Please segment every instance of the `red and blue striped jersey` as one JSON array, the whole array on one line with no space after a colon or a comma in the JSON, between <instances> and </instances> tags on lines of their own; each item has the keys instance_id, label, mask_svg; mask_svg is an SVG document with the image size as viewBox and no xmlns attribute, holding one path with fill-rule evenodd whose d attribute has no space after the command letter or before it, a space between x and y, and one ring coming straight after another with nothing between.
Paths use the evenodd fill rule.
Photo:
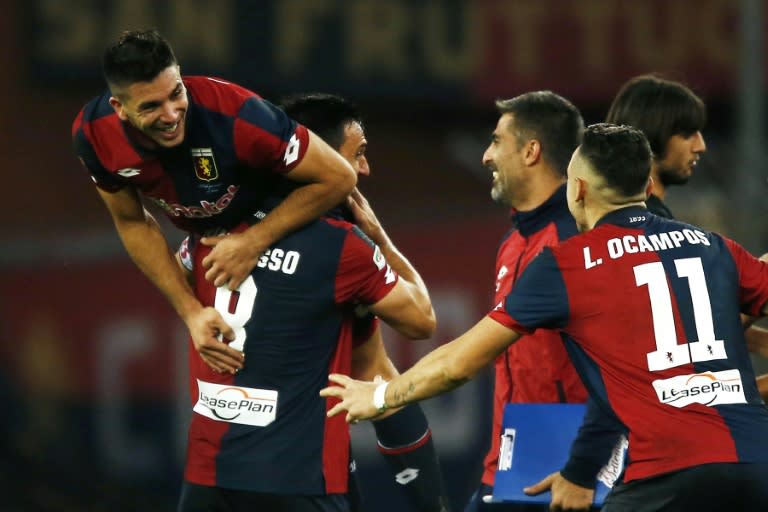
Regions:
<instances>
[{"instance_id":1,"label":"red and blue striped jersey","mask_svg":"<svg viewBox=\"0 0 768 512\"><path fill-rule=\"evenodd\" d=\"M176 226L185 231L201 233L211 228L232 228L248 216L272 188L277 177L295 167L304 156L308 143L307 129L289 118L279 109L253 92L234 84L216 78L192 76L182 78L189 98L184 141L178 147L149 150L137 143L136 129L120 120L109 102L109 90L87 103L75 119L72 128L74 150L90 173L97 186L106 191L115 191L127 186L133 186L163 210Z\"/></svg>"},{"instance_id":2,"label":"red and blue striped jersey","mask_svg":"<svg viewBox=\"0 0 768 512\"><path fill-rule=\"evenodd\" d=\"M532 262L510 294L488 316L523 334L542 328L562 330L569 353L593 398L622 422L630 433L626 482L702 464L720 462L768 462L768 411L759 396L738 313L758 315L768 298L768 267L734 242L690 225L656 216L643 208L633 207L611 212L592 230L572 238L557 247L546 249Z\"/></svg>"},{"instance_id":3,"label":"red and blue striped jersey","mask_svg":"<svg viewBox=\"0 0 768 512\"><path fill-rule=\"evenodd\" d=\"M570 361L559 333L555 331L541 330L522 339L496 358L491 443L484 460L483 483L493 486L498 463L501 428L505 404L510 403L584 403L587 398L587 393ZM514 211L512 216L513 226L504 237L497 252L495 273L496 281L494 304L502 300L516 284L526 267L545 247L554 246L577 233L575 222L568 209L564 184L549 198L532 211Z\"/></svg>"},{"instance_id":4,"label":"red and blue striped jersey","mask_svg":"<svg viewBox=\"0 0 768 512\"><path fill-rule=\"evenodd\" d=\"M350 438L343 415L328 419L325 414L337 401L320 397L318 392L328 384L328 373L350 373L354 323L349 321L349 306L354 303L367 304L377 303L393 289L399 279L374 244L354 226L346 222L325 217L284 238L267 251L236 293L205 281L201 260L211 249L199 244L193 248L196 295L204 305L215 306L237 334L231 345L245 352L245 367L234 376L214 373L190 346L190 389L195 412L190 424L185 479L201 485L268 493L315 495L347 492Z\"/></svg>"}]
</instances>

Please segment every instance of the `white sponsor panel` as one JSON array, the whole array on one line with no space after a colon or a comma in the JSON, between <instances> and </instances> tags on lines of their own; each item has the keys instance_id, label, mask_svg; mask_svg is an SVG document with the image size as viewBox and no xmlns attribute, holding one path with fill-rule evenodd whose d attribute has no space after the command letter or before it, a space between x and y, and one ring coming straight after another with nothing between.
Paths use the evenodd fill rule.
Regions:
<instances>
[{"instance_id":1,"label":"white sponsor panel","mask_svg":"<svg viewBox=\"0 0 768 512\"><path fill-rule=\"evenodd\" d=\"M223 385L206 382L198 379L198 400L193 409L197 413L217 421L235 423L256 426L266 426L273 422L276 416L278 394L277 390L269 390L228 385Z\"/></svg>"},{"instance_id":2,"label":"white sponsor panel","mask_svg":"<svg viewBox=\"0 0 768 512\"><path fill-rule=\"evenodd\" d=\"M740 371L735 369L715 372L707 372L677 376L671 378L654 380L653 385L660 402L679 408L695 403L711 406L725 404L746 403Z\"/></svg>"}]
</instances>

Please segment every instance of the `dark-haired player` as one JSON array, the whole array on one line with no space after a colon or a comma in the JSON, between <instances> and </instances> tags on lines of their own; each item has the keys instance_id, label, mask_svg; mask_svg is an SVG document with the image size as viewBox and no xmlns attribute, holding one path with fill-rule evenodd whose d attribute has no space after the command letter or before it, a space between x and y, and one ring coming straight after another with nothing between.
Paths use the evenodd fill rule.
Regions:
<instances>
[{"instance_id":1,"label":"dark-haired player","mask_svg":"<svg viewBox=\"0 0 768 512\"><path fill-rule=\"evenodd\" d=\"M233 372L242 367L242 354L216 339L220 333L230 340L234 334L213 308L204 308L194 296L175 260L157 223L142 205L145 200L159 205L178 228L201 235L208 229L229 229L241 223L253 210L253 204L270 191L275 174L305 184L292 191L262 222L242 232L223 237L204 238L201 242L214 248L202 263L206 269L205 277L216 285L227 284L233 291L247 277L263 252L281 237L316 218L343 200L353 188L357 178L349 165L323 141L256 94L231 82L209 77L181 77L179 65L168 42L154 30L125 32L103 55L102 64L108 90L85 105L74 121L72 132L75 152L88 170L113 219L120 238L135 263L164 294L185 323L202 358L216 370Z\"/></svg>"}]
</instances>

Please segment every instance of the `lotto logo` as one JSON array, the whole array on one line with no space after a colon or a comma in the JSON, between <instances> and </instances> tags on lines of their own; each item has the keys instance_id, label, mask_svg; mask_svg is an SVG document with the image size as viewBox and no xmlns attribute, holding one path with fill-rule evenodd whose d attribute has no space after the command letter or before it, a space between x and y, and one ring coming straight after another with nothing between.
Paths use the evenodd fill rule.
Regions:
<instances>
[{"instance_id":1,"label":"lotto logo","mask_svg":"<svg viewBox=\"0 0 768 512\"><path fill-rule=\"evenodd\" d=\"M289 141L284 156L284 162L286 166L289 166L296 161L299 155L300 144L298 139L295 134L294 134Z\"/></svg>"},{"instance_id":2,"label":"lotto logo","mask_svg":"<svg viewBox=\"0 0 768 512\"><path fill-rule=\"evenodd\" d=\"M415 468L407 468L402 471L396 474L395 479L397 483L401 485L405 485L418 478L419 473L419 469Z\"/></svg>"}]
</instances>

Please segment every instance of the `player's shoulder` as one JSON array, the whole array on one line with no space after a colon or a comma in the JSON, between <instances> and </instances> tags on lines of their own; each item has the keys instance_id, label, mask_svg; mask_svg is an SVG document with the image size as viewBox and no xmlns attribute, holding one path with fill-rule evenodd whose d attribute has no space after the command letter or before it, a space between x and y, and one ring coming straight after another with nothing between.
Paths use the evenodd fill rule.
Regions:
<instances>
[{"instance_id":1,"label":"player's shoulder","mask_svg":"<svg viewBox=\"0 0 768 512\"><path fill-rule=\"evenodd\" d=\"M190 97L190 101L207 109L234 116L249 99L261 99L257 93L245 87L218 77L192 75L183 77L183 81Z\"/></svg>"},{"instance_id":2,"label":"player's shoulder","mask_svg":"<svg viewBox=\"0 0 768 512\"><path fill-rule=\"evenodd\" d=\"M551 218L551 222L554 226L557 234L558 241L562 242L579 234L579 232L575 220L566 205L566 208L561 208L556 211Z\"/></svg>"},{"instance_id":3,"label":"player's shoulder","mask_svg":"<svg viewBox=\"0 0 768 512\"><path fill-rule=\"evenodd\" d=\"M323 223L331 230L334 230L340 233L345 237L366 245L374 248L376 245L357 225L342 218L332 215L325 215L319 220Z\"/></svg>"},{"instance_id":4,"label":"player's shoulder","mask_svg":"<svg viewBox=\"0 0 768 512\"><path fill-rule=\"evenodd\" d=\"M83 132L84 128L94 125L98 125L99 121L111 118L117 118L117 115L109 102L110 92L106 91L101 94L91 99L83 106L74 119L71 130L73 138Z\"/></svg>"}]
</instances>

